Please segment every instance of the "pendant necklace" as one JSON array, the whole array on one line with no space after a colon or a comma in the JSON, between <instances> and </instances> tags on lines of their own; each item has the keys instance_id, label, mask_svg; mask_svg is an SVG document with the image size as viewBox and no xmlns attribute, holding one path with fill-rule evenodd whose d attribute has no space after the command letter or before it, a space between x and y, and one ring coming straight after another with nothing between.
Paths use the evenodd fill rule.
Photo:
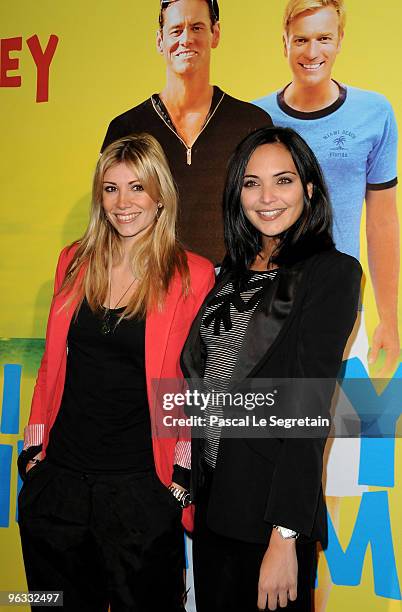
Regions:
<instances>
[{"instance_id":1,"label":"pendant necklace","mask_svg":"<svg viewBox=\"0 0 402 612\"><path fill-rule=\"evenodd\" d=\"M110 334L115 329L115 325L112 330L111 319L111 279L110 277L109 286L109 306L105 309L105 313L103 319L101 330L102 334L106 336ZM130 289L134 283L136 279L134 279L122 295L116 304L113 310L117 309L118 306Z\"/></svg>"}]
</instances>

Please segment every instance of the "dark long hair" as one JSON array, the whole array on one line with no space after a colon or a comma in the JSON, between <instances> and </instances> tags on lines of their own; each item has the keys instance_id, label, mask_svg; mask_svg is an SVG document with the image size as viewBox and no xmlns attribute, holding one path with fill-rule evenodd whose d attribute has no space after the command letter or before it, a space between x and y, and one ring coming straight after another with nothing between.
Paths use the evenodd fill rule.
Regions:
<instances>
[{"instance_id":1,"label":"dark long hair","mask_svg":"<svg viewBox=\"0 0 402 612\"><path fill-rule=\"evenodd\" d=\"M222 271L230 270L238 281L244 278L247 271L262 249L262 235L247 218L242 208L241 195L246 167L253 152L262 144L281 143L290 153L302 183L304 195L303 211L296 222L279 236L279 243L269 261L279 266L290 266L318 252L328 250L334 247L331 231L332 215L328 192L320 166L313 152L300 135L290 128L268 127L259 129L248 136L239 144L229 163L224 194L223 208L226 255L222 265ZM312 195L310 199L307 188L308 182L313 185Z\"/></svg>"}]
</instances>

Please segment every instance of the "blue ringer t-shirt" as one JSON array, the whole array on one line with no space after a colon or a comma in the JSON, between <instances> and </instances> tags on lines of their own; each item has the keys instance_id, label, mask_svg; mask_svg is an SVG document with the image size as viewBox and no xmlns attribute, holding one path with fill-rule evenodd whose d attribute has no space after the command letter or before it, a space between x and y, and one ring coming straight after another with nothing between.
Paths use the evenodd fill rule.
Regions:
<instances>
[{"instance_id":1,"label":"blue ringer t-shirt","mask_svg":"<svg viewBox=\"0 0 402 612\"><path fill-rule=\"evenodd\" d=\"M381 94L339 84L340 92L339 98L330 106L319 111L309 112L298 111L288 106L283 98L285 89L254 101L256 105L268 112L275 126L291 127L303 137L315 153L322 168L329 191L334 214L333 233L337 249L359 259L360 228L362 208L366 189L381 190L395 186L397 182L397 127L392 107L386 98Z\"/></svg>"}]
</instances>

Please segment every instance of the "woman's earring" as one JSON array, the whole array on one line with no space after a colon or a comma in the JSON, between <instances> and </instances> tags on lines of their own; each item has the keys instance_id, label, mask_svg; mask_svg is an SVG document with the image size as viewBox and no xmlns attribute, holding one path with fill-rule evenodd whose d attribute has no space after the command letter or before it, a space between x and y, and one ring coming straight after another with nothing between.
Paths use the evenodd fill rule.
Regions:
<instances>
[{"instance_id":1,"label":"woman's earring","mask_svg":"<svg viewBox=\"0 0 402 612\"><path fill-rule=\"evenodd\" d=\"M160 216L162 208L163 208L163 204L160 202L158 202L157 205L157 207L155 215L156 220L158 220Z\"/></svg>"}]
</instances>

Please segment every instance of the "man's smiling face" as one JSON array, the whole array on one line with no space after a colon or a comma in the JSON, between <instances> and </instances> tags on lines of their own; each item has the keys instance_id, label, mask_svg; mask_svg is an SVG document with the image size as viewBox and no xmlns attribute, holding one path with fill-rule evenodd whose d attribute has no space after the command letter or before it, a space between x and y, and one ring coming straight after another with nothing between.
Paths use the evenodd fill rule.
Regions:
<instances>
[{"instance_id":1,"label":"man's smiling face","mask_svg":"<svg viewBox=\"0 0 402 612\"><path fill-rule=\"evenodd\" d=\"M219 24L212 25L208 5L204 0L179 0L168 7L165 11L163 29L159 31L157 40L158 50L164 55L168 68L179 74L183 74L196 71L202 68L209 69L211 49L217 47L219 40Z\"/></svg>"},{"instance_id":2,"label":"man's smiling face","mask_svg":"<svg viewBox=\"0 0 402 612\"><path fill-rule=\"evenodd\" d=\"M330 6L318 10L306 11L300 14L290 22L287 34L284 35L285 54L288 59L295 83L302 86L313 87L330 81L333 64L340 49L343 33L339 33L339 17L334 7Z\"/></svg>"}]
</instances>

